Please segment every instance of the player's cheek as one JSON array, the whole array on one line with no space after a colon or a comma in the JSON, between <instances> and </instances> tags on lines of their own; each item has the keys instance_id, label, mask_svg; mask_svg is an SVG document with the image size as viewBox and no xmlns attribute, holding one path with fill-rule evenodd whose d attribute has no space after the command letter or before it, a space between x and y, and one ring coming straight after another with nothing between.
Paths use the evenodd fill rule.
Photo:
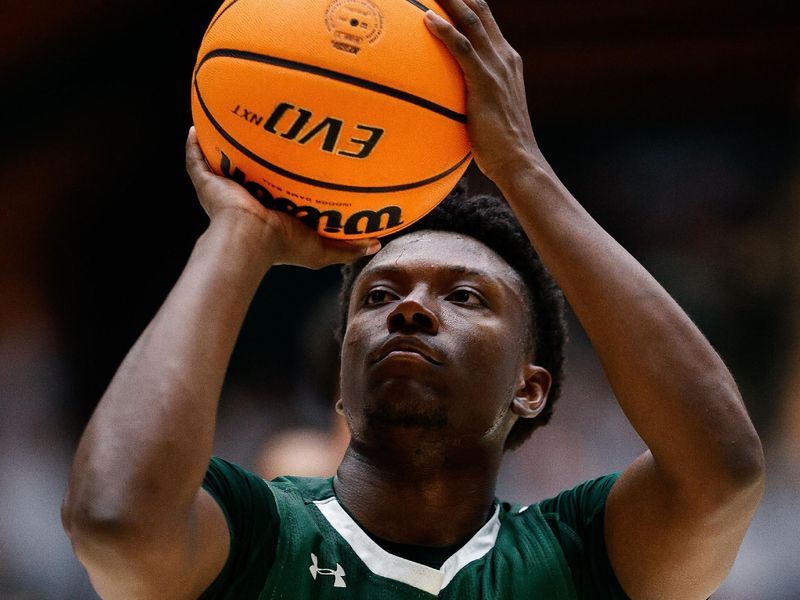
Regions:
<instances>
[{"instance_id":1,"label":"player's cheek","mask_svg":"<svg viewBox=\"0 0 800 600\"><path fill-rule=\"evenodd\" d=\"M368 317L360 314L356 314L350 318L343 340L342 347L342 361L346 358L351 361L356 361L359 357L363 357L367 351L367 346L371 337L374 336L374 326L370 321Z\"/></svg>"},{"instance_id":2,"label":"player's cheek","mask_svg":"<svg viewBox=\"0 0 800 600\"><path fill-rule=\"evenodd\" d=\"M499 331L493 327L486 331L476 330L473 334L473 340L465 345L466 351L462 361L465 366L465 382L474 389L482 389L484 394L499 398L504 398L514 393L511 389L516 378L516 368L519 362L519 353L516 348L517 340L507 332Z\"/></svg>"}]
</instances>

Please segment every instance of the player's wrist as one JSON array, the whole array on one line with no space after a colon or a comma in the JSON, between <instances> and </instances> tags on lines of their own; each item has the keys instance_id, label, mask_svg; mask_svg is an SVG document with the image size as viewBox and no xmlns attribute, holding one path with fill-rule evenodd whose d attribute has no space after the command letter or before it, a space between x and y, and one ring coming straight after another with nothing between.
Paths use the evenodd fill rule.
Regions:
<instances>
[{"instance_id":1,"label":"player's wrist","mask_svg":"<svg viewBox=\"0 0 800 600\"><path fill-rule=\"evenodd\" d=\"M553 171L542 154L538 149L534 152L524 152L509 158L504 164L503 169L492 180L507 199L519 193L520 188L527 186L532 181L540 181L544 179L550 180L554 175Z\"/></svg>"},{"instance_id":2,"label":"player's wrist","mask_svg":"<svg viewBox=\"0 0 800 600\"><path fill-rule=\"evenodd\" d=\"M233 208L218 211L212 218L205 236L219 238L224 244L226 256L230 259L240 256L249 261L255 266L260 266L266 269L276 262L282 246L282 240L276 227L259 216L242 209Z\"/></svg>"}]
</instances>

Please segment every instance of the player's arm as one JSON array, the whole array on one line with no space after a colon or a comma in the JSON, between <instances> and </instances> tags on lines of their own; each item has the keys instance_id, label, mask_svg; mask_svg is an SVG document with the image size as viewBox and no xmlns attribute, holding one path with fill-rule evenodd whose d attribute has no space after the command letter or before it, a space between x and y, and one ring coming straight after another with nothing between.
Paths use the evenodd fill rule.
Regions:
<instances>
[{"instance_id":1,"label":"player's arm","mask_svg":"<svg viewBox=\"0 0 800 600\"><path fill-rule=\"evenodd\" d=\"M710 344L672 298L638 262L591 218L553 173L537 146L527 113L521 60L502 36L484 0L441 0L457 27L428 16L429 27L449 48L464 70L468 91L469 131L478 167L500 187L546 266L558 282L592 342L623 410L650 450L630 466L612 488L606 507L606 542L611 562L624 589L633 599L674 598L684 600L707 598L729 571L748 524L763 493L764 466L763 451L732 376Z\"/></svg>"},{"instance_id":2,"label":"player's arm","mask_svg":"<svg viewBox=\"0 0 800 600\"><path fill-rule=\"evenodd\" d=\"M191 130L187 145L187 168L211 223L199 239L183 272L158 313L129 352L98 405L79 443L62 509L63 522L77 554L102 598L145 599L197 598L222 569L229 550L228 526L217 503L200 487L211 456L217 406L227 365L246 312L264 273L274 264L297 264L314 268L355 259L364 254L368 241L352 243L325 241L295 218L264 209L239 185L210 173Z\"/></svg>"}]
</instances>

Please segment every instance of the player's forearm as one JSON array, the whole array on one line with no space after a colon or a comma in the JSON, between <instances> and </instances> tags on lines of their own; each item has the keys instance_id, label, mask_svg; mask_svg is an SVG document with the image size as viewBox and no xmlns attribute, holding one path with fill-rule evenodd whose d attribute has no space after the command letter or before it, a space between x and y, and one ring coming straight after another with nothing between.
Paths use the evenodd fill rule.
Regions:
<instances>
[{"instance_id":1,"label":"player's forearm","mask_svg":"<svg viewBox=\"0 0 800 600\"><path fill-rule=\"evenodd\" d=\"M222 218L214 221L197 243L185 269L163 306L127 355L95 411L81 439L74 463L64 510L66 524L130 528L145 522L156 528L160 519L166 523L187 510L201 483L211 453L217 405L227 365L248 306L269 265L269 248L255 226L232 219Z\"/></svg>"},{"instance_id":2,"label":"player's forearm","mask_svg":"<svg viewBox=\"0 0 800 600\"><path fill-rule=\"evenodd\" d=\"M625 414L647 444L665 474L677 482L739 484L761 474L763 459L760 443L744 407L733 378L714 349L677 304L652 276L623 248L595 222L562 185L543 159L537 159L505 181L498 182L546 266L557 280L595 348Z\"/></svg>"}]
</instances>

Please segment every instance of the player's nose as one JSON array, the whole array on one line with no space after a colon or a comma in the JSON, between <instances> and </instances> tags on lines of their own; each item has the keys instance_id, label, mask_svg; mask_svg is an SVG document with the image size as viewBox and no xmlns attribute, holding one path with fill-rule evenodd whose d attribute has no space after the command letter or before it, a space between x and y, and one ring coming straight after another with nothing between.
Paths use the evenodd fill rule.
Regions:
<instances>
[{"instance_id":1,"label":"player's nose","mask_svg":"<svg viewBox=\"0 0 800 600\"><path fill-rule=\"evenodd\" d=\"M405 333L422 332L432 335L438 334L440 322L435 312L429 308L423 300L416 296L408 296L399 302L387 317L387 327L390 333Z\"/></svg>"}]
</instances>

